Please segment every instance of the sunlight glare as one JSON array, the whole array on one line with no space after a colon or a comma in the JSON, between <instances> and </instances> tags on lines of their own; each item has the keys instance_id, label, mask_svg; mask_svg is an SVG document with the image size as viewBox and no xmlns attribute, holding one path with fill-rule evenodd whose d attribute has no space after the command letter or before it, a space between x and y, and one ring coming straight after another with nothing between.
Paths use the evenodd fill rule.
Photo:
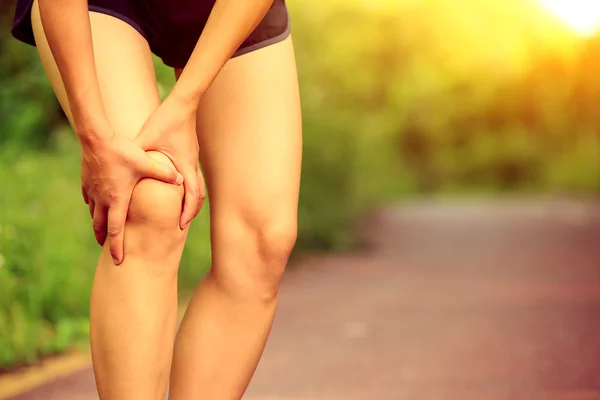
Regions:
<instances>
[{"instance_id":1,"label":"sunlight glare","mask_svg":"<svg viewBox=\"0 0 600 400\"><path fill-rule=\"evenodd\" d=\"M543 6L577 33L584 36L590 36L596 33L600 25L600 0L538 0Z\"/></svg>"}]
</instances>

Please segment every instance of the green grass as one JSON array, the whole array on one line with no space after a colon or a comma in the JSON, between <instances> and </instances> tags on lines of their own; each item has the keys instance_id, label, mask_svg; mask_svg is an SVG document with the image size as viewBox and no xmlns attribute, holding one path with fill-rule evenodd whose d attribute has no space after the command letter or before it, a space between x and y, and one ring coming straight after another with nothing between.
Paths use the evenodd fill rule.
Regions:
<instances>
[{"instance_id":1,"label":"green grass","mask_svg":"<svg viewBox=\"0 0 600 400\"><path fill-rule=\"evenodd\" d=\"M100 249L94 238L87 206L83 202L80 190L80 162L78 145L71 131L65 128L53 135L53 141L46 150L22 150L18 152L13 148L5 148L0 154L0 180L4 189L0 201L0 368L31 363L46 355L64 351L87 337L89 316L88 302L95 265ZM341 140L346 131L334 128L323 118L306 118L305 155L299 214L299 234L296 251L319 249L333 250L347 248L353 244L349 229L354 218L377 193L370 188L381 187L386 178L374 178L383 166L362 160L358 155L367 147ZM208 202L192 224L182 259L179 275L181 293L190 293L210 265L209 216Z\"/></svg>"},{"instance_id":2,"label":"green grass","mask_svg":"<svg viewBox=\"0 0 600 400\"><path fill-rule=\"evenodd\" d=\"M25 152L17 155L13 152L0 154L0 179L3 189L0 199L0 367L33 362L42 355L63 351L88 334L88 301L95 265L100 249L94 238L88 210L81 197L79 182L79 155L76 142L70 132L59 134L51 151ZM207 209L193 223L181 267L181 289L188 289L199 280L208 267L210 258Z\"/></svg>"}]
</instances>

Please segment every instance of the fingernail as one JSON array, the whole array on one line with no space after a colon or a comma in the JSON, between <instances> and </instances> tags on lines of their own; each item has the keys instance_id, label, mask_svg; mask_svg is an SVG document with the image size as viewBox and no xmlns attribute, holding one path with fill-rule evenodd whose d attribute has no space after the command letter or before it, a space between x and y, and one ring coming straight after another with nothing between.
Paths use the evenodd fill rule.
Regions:
<instances>
[{"instance_id":1,"label":"fingernail","mask_svg":"<svg viewBox=\"0 0 600 400\"><path fill-rule=\"evenodd\" d=\"M184 179L182 175L178 173L176 183L177 185L181 185L183 183Z\"/></svg>"}]
</instances>

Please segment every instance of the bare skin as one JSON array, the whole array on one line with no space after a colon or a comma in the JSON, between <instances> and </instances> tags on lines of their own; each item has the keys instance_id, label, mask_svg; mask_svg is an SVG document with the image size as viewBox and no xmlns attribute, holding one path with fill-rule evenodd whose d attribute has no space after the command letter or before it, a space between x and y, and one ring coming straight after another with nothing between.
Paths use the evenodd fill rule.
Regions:
<instances>
[{"instance_id":1,"label":"bare skin","mask_svg":"<svg viewBox=\"0 0 600 400\"><path fill-rule=\"evenodd\" d=\"M241 398L257 365L269 332L277 302L279 282L295 240L301 154L301 128L300 107L292 42L288 40L228 61L210 80L210 88L201 90L192 126L186 118L178 119L181 140L190 140L183 132L193 128L197 133L186 147L199 149L211 201L211 236L213 259L211 272L199 286L187 311L173 349L176 331L177 289L176 274L187 233L187 217L182 219L182 202L188 189L177 185L177 174L162 182L139 175L141 180L133 188L123 232L123 257L121 266L115 268L113 242L106 239L98 264L91 298L91 341L95 375L101 399L162 399L170 378L170 397L177 400L196 399L237 400ZM154 140L165 126L173 126L174 103L160 103L148 45L134 29L121 21L105 15L89 13L96 73L102 103L110 130L146 151L150 158L170 173L173 158L191 167L193 160L164 156L171 148L166 141ZM77 118L70 106L72 102L44 34L36 2L32 18L41 59L58 98L74 126ZM202 204L201 178L191 202L187 203L192 217ZM178 89L179 98L193 97L195 92ZM196 56L198 66L206 62ZM100 213L95 206L91 215Z\"/></svg>"},{"instance_id":2,"label":"bare skin","mask_svg":"<svg viewBox=\"0 0 600 400\"><path fill-rule=\"evenodd\" d=\"M152 180L144 180L135 186L129 207L127 226L124 236L126 258L119 267L115 267L106 242L98 263L91 296L91 343L95 374L101 399L158 399L167 386L173 341L175 335L177 298L176 274L186 235L178 226L183 188ZM94 45L97 71L104 103L111 128L126 138L133 139L151 114L160 104L149 50L146 43L132 27L105 15L90 13L92 28L105 34L96 36ZM70 119L72 115L61 79L43 35L36 6L32 18L40 56L58 98ZM164 163L171 163L164 155L157 153L153 157Z\"/></svg>"},{"instance_id":3,"label":"bare skin","mask_svg":"<svg viewBox=\"0 0 600 400\"><path fill-rule=\"evenodd\" d=\"M102 246L107 238L114 265L123 262L124 225L134 186L143 178L153 178L180 185L185 177L187 187L199 184L200 176L183 177L172 165L161 163L146 154L139 144L133 141L134 133L121 131L111 123L110 107L118 107L104 101L106 86L101 79L112 79L112 75L98 70L103 64L114 61L105 58L93 48L90 18L85 0L41 0L35 2L32 13L35 39L42 40L47 55L41 54L45 66L55 65L50 75L64 108L68 108L70 121L81 144L82 154L81 172L83 197L90 207L96 239ZM136 47L132 40L120 46L116 43L118 53L124 53L128 50L135 51L139 59L143 51L141 47ZM200 192L196 190L196 200L188 209L186 219L191 220L199 208L201 201ZM105 41L108 36L115 42L120 38L111 34L93 38L96 44L111 45ZM146 72L144 76L149 80L147 52L145 59ZM137 79L129 68L130 73L120 77ZM190 162L197 166L197 157ZM144 85L143 81L132 84Z\"/></svg>"},{"instance_id":4,"label":"bare skin","mask_svg":"<svg viewBox=\"0 0 600 400\"><path fill-rule=\"evenodd\" d=\"M201 160L207 181L211 201L212 271L197 290L188 308L177 337L172 377L171 399L240 399L250 380L263 350L277 305L279 281L295 241L301 157L301 124L300 107L292 40L283 42L229 61L200 102L197 121Z\"/></svg>"}]
</instances>

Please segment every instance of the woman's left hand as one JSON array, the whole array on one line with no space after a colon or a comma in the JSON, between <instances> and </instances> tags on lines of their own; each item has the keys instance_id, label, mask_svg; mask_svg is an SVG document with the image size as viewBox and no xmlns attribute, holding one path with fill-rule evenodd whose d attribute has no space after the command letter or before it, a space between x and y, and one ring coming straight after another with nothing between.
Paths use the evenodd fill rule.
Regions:
<instances>
[{"instance_id":1,"label":"woman's left hand","mask_svg":"<svg viewBox=\"0 0 600 400\"><path fill-rule=\"evenodd\" d=\"M180 229L185 229L189 223L199 212L206 196L204 180L199 165L199 150L196 132L196 107L194 102L186 102L168 97L150 117L142 128L135 140L145 151L158 151L169 157L178 171L184 178L185 195L183 209L180 219Z\"/></svg>"}]
</instances>

